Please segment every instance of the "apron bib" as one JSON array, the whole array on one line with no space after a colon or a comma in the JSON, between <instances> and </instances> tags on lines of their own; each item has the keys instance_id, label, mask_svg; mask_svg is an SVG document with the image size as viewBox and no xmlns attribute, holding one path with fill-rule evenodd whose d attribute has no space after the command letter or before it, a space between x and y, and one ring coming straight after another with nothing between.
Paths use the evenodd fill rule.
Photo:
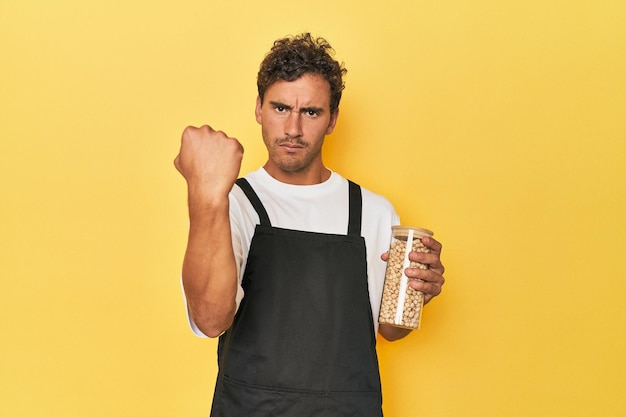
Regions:
<instances>
[{"instance_id":1,"label":"apron bib","mask_svg":"<svg viewBox=\"0 0 626 417\"><path fill-rule=\"evenodd\" d=\"M260 217L260 224L256 226L242 283L245 293L231 328L220 337L218 352L219 370L211 417L307 416L326 417L380 417L382 400L373 322L368 291L365 241L360 235L361 219L361 194L359 185L349 182L350 212L347 235L324 234L284 229L272 227L264 207L246 180L240 178L237 183L247 195Z\"/></svg>"}]
</instances>

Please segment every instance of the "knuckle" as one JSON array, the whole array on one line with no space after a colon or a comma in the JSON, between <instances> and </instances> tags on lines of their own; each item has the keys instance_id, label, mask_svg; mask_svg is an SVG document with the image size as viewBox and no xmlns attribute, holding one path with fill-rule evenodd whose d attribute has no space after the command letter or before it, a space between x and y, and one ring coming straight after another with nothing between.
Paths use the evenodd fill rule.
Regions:
<instances>
[{"instance_id":1,"label":"knuckle","mask_svg":"<svg viewBox=\"0 0 626 417\"><path fill-rule=\"evenodd\" d=\"M198 128L191 126L187 126L184 130L182 136L182 142L184 143L188 143L194 139L197 136Z\"/></svg>"},{"instance_id":2,"label":"knuckle","mask_svg":"<svg viewBox=\"0 0 626 417\"><path fill-rule=\"evenodd\" d=\"M188 136L193 133L197 130L197 128L193 126L187 126L183 131L183 136Z\"/></svg>"}]
</instances>

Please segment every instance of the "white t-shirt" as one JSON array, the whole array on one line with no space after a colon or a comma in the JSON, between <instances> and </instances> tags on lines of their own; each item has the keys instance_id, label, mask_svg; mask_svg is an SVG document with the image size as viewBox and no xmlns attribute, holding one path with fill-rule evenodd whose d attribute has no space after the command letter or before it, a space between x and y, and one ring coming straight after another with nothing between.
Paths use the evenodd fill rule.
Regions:
<instances>
[{"instance_id":1,"label":"white t-shirt","mask_svg":"<svg viewBox=\"0 0 626 417\"><path fill-rule=\"evenodd\" d=\"M348 181L334 171L328 180L322 183L313 185L293 185L280 182L269 175L263 167L245 176L265 208L272 226L288 229L330 234L347 234L349 211ZM378 316L382 293L386 265L379 256L388 250L391 236L391 226L400 224L399 217L392 205L387 199L362 187L362 221L361 234L365 240L367 255L368 286L375 331L378 327ZM239 285L237 299L237 307L244 295L241 284L251 242L259 217L249 200L238 186L234 186L229 196L231 229L232 233L233 247L239 274ZM196 335L206 337L197 327L189 315L190 326Z\"/></svg>"}]
</instances>

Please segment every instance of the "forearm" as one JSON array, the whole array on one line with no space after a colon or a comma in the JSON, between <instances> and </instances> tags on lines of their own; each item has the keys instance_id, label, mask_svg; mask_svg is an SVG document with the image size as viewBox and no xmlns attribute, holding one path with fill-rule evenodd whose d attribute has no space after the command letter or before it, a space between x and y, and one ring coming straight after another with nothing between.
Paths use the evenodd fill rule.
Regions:
<instances>
[{"instance_id":1,"label":"forearm","mask_svg":"<svg viewBox=\"0 0 626 417\"><path fill-rule=\"evenodd\" d=\"M412 332L411 330L397 327L386 324L380 324L378 332L388 341L393 341L401 339L405 337Z\"/></svg>"},{"instance_id":2,"label":"forearm","mask_svg":"<svg viewBox=\"0 0 626 417\"><path fill-rule=\"evenodd\" d=\"M236 263L232 247L232 241L228 209L228 197L210 201L190 194L189 201L190 227L187 248L185 255L182 274L184 287L191 316L201 331L210 337L218 336L230 327L235 313L236 306L235 302L238 284Z\"/></svg>"}]
</instances>

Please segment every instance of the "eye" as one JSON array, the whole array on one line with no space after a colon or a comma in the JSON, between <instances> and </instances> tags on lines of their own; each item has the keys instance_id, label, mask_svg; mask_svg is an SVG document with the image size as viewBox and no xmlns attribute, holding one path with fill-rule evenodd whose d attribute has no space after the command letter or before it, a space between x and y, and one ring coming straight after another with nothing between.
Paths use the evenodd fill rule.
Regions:
<instances>
[{"instance_id":1,"label":"eye","mask_svg":"<svg viewBox=\"0 0 626 417\"><path fill-rule=\"evenodd\" d=\"M305 112L305 113L307 116L313 118L318 116L319 114L319 112L315 110L310 109Z\"/></svg>"},{"instance_id":2,"label":"eye","mask_svg":"<svg viewBox=\"0 0 626 417\"><path fill-rule=\"evenodd\" d=\"M286 108L283 106L276 106L274 107L277 112L282 113L286 111Z\"/></svg>"}]
</instances>

